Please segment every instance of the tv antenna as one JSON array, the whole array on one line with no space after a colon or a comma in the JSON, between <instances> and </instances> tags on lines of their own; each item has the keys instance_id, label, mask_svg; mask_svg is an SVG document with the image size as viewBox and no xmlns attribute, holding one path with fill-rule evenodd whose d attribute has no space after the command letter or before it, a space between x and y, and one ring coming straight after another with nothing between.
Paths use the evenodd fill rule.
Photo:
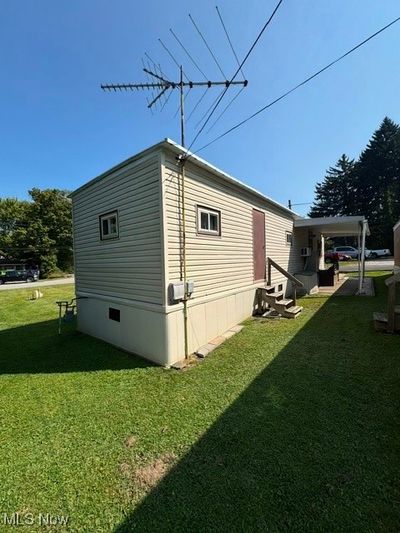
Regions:
<instances>
[{"instance_id":1,"label":"tv antenna","mask_svg":"<svg viewBox=\"0 0 400 533\"><path fill-rule=\"evenodd\" d=\"M185 116L184 112L185 88L193 89L195 87L204 88L208 89L212 87L221 87L228 88L231 86L238 86L247 87L249 80L237 81L231 81L227 80L213 81L209 80L203 81L196 81L184 80L185 76L182 65L179 68L179 81L172 81L160 72L160 74L153 71L145 67L142 70L154 80L151 82L112 84L101 84L101 90L112 92L123 91L148 90L153 92L153 99L148 103L147 107L151 110L159 100L169 92L173 92L174 90L178 90L180 94L180 121L181 145L185 148ZM154 91L157 91L156 95L154 97ZM165 98L169 99L170 95Z\"/></svg>"}]
</instances>

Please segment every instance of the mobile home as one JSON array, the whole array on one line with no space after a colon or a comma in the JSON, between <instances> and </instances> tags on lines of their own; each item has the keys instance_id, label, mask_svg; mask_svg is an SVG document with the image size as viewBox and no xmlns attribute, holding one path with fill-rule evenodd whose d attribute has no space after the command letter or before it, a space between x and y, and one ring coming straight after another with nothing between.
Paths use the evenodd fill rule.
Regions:
<instances>
[{"instance_id":1,"label":"mobile home","mask_svg":"<svg viewBox=\"0 0 400 533\"><path fill-rule=\"evenodd\" d=\"M72 194L73 205L76 292L78 299L78 329L162 365L171 365L197 350L252 314L257 287L268 284L284 295L290 292L291 286L285 273L317 272L323 257L323 237L317 226L295 226L300 217L288 209L194 155L185 160L183 177L180 157L187 155L182 147L170 140L166 139L120 164L84 185ZM270 258L279 268L268 268ZM359 219L351 222L358 232Z\"/></svg>"}]
</instances>

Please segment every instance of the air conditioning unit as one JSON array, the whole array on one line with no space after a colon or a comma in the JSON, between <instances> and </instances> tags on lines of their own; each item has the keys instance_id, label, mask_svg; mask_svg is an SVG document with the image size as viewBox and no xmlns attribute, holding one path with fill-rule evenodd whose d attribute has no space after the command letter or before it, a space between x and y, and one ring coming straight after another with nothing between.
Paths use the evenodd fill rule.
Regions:
<instances>
[{"instance_id":1,"label":"air conditioning unit","mask_svg":"<svg viewBox=\"0 0 400 533\"><path fill-rule=\"evenodd\" d=\"M303 247L305 248L301 248L300 256L301 255L303 257L307 257L311 256L311 248L309 247Z\"/></svg>"}]
</instances>

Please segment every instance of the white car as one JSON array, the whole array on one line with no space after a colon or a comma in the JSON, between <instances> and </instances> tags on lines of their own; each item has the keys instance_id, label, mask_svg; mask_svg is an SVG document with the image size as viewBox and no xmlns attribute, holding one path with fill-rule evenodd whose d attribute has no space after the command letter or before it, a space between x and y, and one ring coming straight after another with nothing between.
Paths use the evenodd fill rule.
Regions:
<instances>
[{"instance_id":1,"label":"white car","mask_svg":"<svg viewBox=\"0 0 400 533\"><path fill-rule=\"evenodd\" d=\"M372 251L371 249L368 257L372 259L380 257L384 257L391 256L391 251L388 249L373 249Z\"/></svg>"},{"instance_id":2,"label":"white car","mask_svg":"<svg viewBox=\"0 0 400 533\"><path fill-rule=\"evenodd\" d=\"M350 256L353 259L357 259L359 255L359 253L358 249L351 246L339 246L333 248L333 252ZM364 257L369 259L371 251L365 248L364 253Z\"/></svg>"}]
</instances>

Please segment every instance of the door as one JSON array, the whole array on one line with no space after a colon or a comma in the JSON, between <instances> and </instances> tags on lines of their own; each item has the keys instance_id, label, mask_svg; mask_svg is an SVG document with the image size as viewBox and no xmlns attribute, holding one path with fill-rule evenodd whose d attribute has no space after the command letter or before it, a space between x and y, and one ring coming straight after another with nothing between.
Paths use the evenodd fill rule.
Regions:
<instances>
[{"instance_id":1,"label":"door","mask_svg":"<svg viewBox=\"0 0 400 533\"><path fill-rule=\"evenodd\" d=\"M263 212L253 209L253 261L254 281L265 280L266 272L265 242L265 215Z\"/></svg>"}]
</instances>

